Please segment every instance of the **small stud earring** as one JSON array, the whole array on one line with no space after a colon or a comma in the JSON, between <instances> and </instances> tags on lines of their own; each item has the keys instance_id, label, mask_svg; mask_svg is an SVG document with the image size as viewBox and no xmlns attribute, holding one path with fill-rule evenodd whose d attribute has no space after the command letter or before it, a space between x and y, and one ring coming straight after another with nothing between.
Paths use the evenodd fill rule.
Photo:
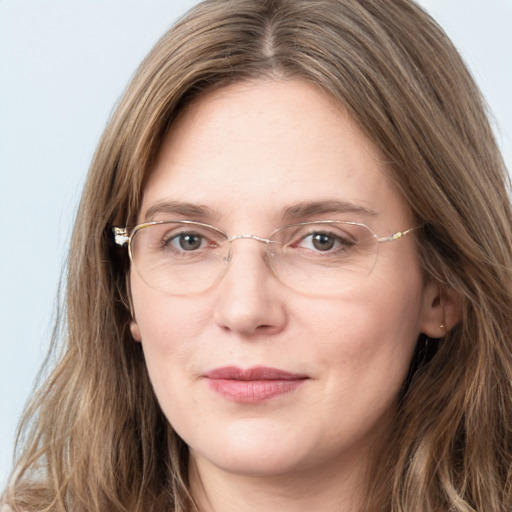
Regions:
<instances>
[{"instance_id":1,"label":"small stud earring","mask_svg":"<svg viewBox=\"0 0 512 512\"><path fill-rule=\"evenodd\" d=\"M444 296L441 291L440 298L440 304L442 312L442 317L440 327L440 329L444 332L446 328L445 323L446 325L446 318L445 313L446 315L444 304Z\"/></svg>"}]
</instances>

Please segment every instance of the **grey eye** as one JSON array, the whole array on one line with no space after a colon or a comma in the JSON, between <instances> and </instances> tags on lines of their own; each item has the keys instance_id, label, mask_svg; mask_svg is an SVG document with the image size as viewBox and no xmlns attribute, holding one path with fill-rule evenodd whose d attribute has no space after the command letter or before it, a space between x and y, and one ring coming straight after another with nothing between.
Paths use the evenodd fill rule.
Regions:
<instances>
[{"instance_id":1,"label":"grey eye","mask_svg":"<svg viewBox=\"0 0 512 512\"><path fill-rule=\"evenodd\" d=\"M178 239L180 247L181 248L186 251L198 249L202 244L202 236L195 234L184 234L180 235Z\"/></svg>"},{"instance_id":2,"label":"grey eye","mask_svg":"<svg viewBox=\"0 0 512 512\"><path fill-rule=\"evenodd\" d=\"M178 250L189 251L193 251L200 248L204 246L204 236L194 233L182 233L172 237L165 244L171 246Z\"/></svg>"},{"instance_id":3,"label":"grey eye","mask_svg":"<svg viewBox=\"0 0 512 512\"><path fill-rule=\"evenodd\" d=\"M334 236L328 234L320 233L311 235L311 240L314 248L320 251L327 251L331 249L335 246L336 240Z\"/></svg>"}]
</instances>

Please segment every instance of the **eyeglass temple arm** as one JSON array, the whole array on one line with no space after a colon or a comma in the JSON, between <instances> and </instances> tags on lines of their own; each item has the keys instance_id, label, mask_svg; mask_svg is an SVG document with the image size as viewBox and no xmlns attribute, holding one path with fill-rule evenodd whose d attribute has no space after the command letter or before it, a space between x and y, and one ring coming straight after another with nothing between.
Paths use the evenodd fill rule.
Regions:
<instances>
[{"instance_id":1,"label":"eyeglass temple arm","mask_svg":"<svg viewBox=\"0 0 512 512\"><path fill-rule=\"evenodd\" d=\"M112 227L112 231L114 235L114 240L116 244L120 246L124 246L129 240L128 231L126 228Z\"/></svg>"},{"instance_id":2,"label":"eyeglass temple arm","mask_svg":"<svg viewBox=\"0 0 512 512\"><path fill-rule=\"evenodd\" d=\"M405 236L411 232L416 230L422 227L423 226L417 226L404 231L399 231L387 237L380 238L379 237L378 242L384 242L393 241L401 238Z\"/></svg>"}]
</instances>

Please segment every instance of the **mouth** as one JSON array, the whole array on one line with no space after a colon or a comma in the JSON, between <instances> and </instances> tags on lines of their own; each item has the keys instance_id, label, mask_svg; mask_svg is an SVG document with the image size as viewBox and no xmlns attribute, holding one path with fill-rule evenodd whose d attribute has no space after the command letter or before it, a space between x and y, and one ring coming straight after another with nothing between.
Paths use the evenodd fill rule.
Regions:
<instances>
[{"instance_id":1,"label":"mouth","mask_svg":"<svg viewBox=\"0 0 512 512\"><path fill-rule=\"evenodd\" d=\"M208 381L209 388L232 402L253 403L265 401L294 391L302 385L309 377L303 374L291 373L280 369L265 367L255 367L247 369L243 369L233 366L214 369L203 375Z\"/></svg>"}]
</instances>

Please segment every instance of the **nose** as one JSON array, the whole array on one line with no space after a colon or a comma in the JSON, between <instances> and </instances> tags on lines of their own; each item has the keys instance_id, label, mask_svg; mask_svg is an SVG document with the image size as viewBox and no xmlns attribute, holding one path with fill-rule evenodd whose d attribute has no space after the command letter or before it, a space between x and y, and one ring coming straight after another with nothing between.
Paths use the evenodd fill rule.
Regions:
<instances>
[{"instance_id":1,"label":"nose","mask_svg":"<svg viewBox=\"0 0 512 512\"><path fill-rule=\"evenodd\" d=\"M286 324L287 316L282 285L275 277L265 259L265 244L260 244L265 240L254 237L243 236L236 239L231 245L228 267L218 287L218 300L215 310L215 322L223 329L237 333L245 337L253 337L264 334L275 334L281 331ZM246 238L243 242L235 241L239 238Z\"/></svg>"}]
</instances>

